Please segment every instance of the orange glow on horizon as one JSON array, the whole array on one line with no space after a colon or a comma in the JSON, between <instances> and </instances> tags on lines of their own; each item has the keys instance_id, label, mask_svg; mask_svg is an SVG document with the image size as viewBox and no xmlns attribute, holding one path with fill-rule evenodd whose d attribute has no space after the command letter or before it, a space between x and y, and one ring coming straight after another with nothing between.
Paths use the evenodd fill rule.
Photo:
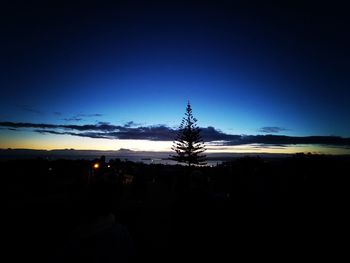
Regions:
<instances>
[{"instance_id":1,"label":"orange glow on horizon","mask_svg":"<svg viewBox=\"0 0 350 263\"><path fill-rule=\"evenodd\" d=\"M120 149L127 149L135 151L160 152L171 152L172 141L160 141L138 140L122 140L100 139L84 137L80 137L67 135L50 135L34 134L30 132L21 132L9 134L0 131L0 148L5 149L9 148L16 149L50 150L59 149L92 150L116 151ZM261 154L265 153L290 154L302 152L306 153L329 154L339 155L340 154L350 154L350 149L346 148L321 145L298 145L274 146L254 144L231 146L221 146L206 144L207 153L254 153Z\"/></svg>"}]
</instances>

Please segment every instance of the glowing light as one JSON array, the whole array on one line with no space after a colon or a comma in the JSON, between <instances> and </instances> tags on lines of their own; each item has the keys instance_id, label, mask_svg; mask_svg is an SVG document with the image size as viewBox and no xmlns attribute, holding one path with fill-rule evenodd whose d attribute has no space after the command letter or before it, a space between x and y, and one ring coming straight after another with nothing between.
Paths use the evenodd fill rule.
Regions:
<instances>
[{"instance_id":1,"label":"glowing light","mask_svg":"<svg viewBox=\"0 0 350 263\"><path fill-rule=\"evenodd\" d=\"M98 169L100 167L99 163L95 163L93 166L94 169Z\"/></svg>"}]
</instances>

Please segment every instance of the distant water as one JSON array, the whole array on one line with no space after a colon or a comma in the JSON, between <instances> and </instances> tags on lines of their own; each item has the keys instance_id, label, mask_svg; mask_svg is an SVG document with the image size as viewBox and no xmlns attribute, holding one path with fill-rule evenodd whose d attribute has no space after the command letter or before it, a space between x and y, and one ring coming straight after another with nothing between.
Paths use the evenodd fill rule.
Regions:
<instances>
[{"instance_id":1,"label":"distant water","mask_svg":"<svg viewBox=\"0 0 350 263\"><path fill-rule=\"evenodd\" d=\"M90 160L99 159L103 155L105 156L107 162L114 159L119 159L123 161L141 162L147 164L153 164L174 165L179 164L175 161L167 159L169 155L167 154L161 154L157 153L156 156L144 155L120 155L106 154L106 155L100 153L98 154L81 154L73 153L75 154L65 153L60 153L58 154L50 152L12 152L3 153L0 155L0 160L17 159L30 159L43 158L49 160L65 159L74 160ZM216 158L215 160L208 160L206 165L214 166L223 162L225 158L222 160Z\"/></svg>"},{"instance_id":2,"label":"distant water","mask_svg":"<svg viewBox=\"0 0 350 263\"><path fill-rule=\"evenodd\" d=\"M8 150L0 149L0 160L15 159L28 159L43 158L49 160L64 159L79 160L77 159L90 160L98 159L104 155L107 161L114 159L119 159L125 161L140 162L148 164L155 164L174 165L178 163L175 161L169 160L169 156L173 153L169 152L139 152L129 151L125 152L115 151L101 151L79 150L54 150L50 151L21 149ZM276 154L240 153L207 153L207 166L214 166L223 162L233 160L245 156L259 156L265 158L278 158L290 156L289 154Z\"/></svg>"},{"instance_id":3,"label":"distant water","mask_svg":"<svg viewBox=\"0 0 350 263\"><path fill-rule=\"evenodd\" d=\"M157 164L170 165L174 165L178 164L178 162L171 160L160 158L146 158L135 156L130 156L124 157L121 156L117 157L106 157L107 162L108 161L111 159L119 158L121 160L126 160L134 162L141 162L147 164ZM221 163L226 160L207 160L206 162L208 166L214 166Z\"/></svg>"}]
</instances>

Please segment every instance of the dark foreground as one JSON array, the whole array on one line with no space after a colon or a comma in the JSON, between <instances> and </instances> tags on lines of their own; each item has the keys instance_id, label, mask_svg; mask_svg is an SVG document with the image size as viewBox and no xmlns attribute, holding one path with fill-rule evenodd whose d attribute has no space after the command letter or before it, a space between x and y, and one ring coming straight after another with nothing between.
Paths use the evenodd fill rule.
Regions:
<instances>
[{"instance_id":1,"label":"dark foreground","mask_svg":"<svg viewBox=\"0 0 350 263\"><path fill-rule=\"evenodd\" d=\"M281 261L290 260L309 260L319 258L335 259L341 255L345 247L348 205L346 194L348 190L347 178L350 173L349 157L316 156L299 154L292 157L266 160L252 157L240 158L215 167L187 168L180 166L150 165L115 160L105 163L103 159L91 161L57 160L52 161L41 159L0 161L2 176L5 183L6 217L7 221L4 225L6 248L11 263L20 259L50 262L173 262L209 260L215 262L256 259Z\"/></svg>"}]
</instances>

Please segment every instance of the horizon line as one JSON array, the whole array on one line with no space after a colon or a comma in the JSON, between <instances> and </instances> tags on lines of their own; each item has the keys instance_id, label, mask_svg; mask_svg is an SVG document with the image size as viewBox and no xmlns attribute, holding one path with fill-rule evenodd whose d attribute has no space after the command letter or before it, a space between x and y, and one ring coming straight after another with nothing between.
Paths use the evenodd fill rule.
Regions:
<instances>
[{"instance_id":1,"label":"horizon line","mask_svg":"<svg viewBox=\"0 0 350 263\"><path fill-rule=\"evenodd\" d=\"M58 149L60 148L54 149L41 149L21 148L0 148L0 151L43 151L47 152L62 151L69 151L100 152L121 152L123 151L137 154L138 153L150 153L169 154L174 151L158 151L154 150L154 151L137 150L125 149L126 148L115 150L109 150L87 149L82 149L66 148ZM206 155L214 155L218 154L231 155L258 155L256 156L263 155L285 155L308 154L317 155L336 156L350 156L350 153L328 153L304 151L294 152L269 152L263 151L265 152L251 151L244 152L234 151L229 152L227 151L216 151L212 152L206 152Z\"/></svg>"}]
</instances>

